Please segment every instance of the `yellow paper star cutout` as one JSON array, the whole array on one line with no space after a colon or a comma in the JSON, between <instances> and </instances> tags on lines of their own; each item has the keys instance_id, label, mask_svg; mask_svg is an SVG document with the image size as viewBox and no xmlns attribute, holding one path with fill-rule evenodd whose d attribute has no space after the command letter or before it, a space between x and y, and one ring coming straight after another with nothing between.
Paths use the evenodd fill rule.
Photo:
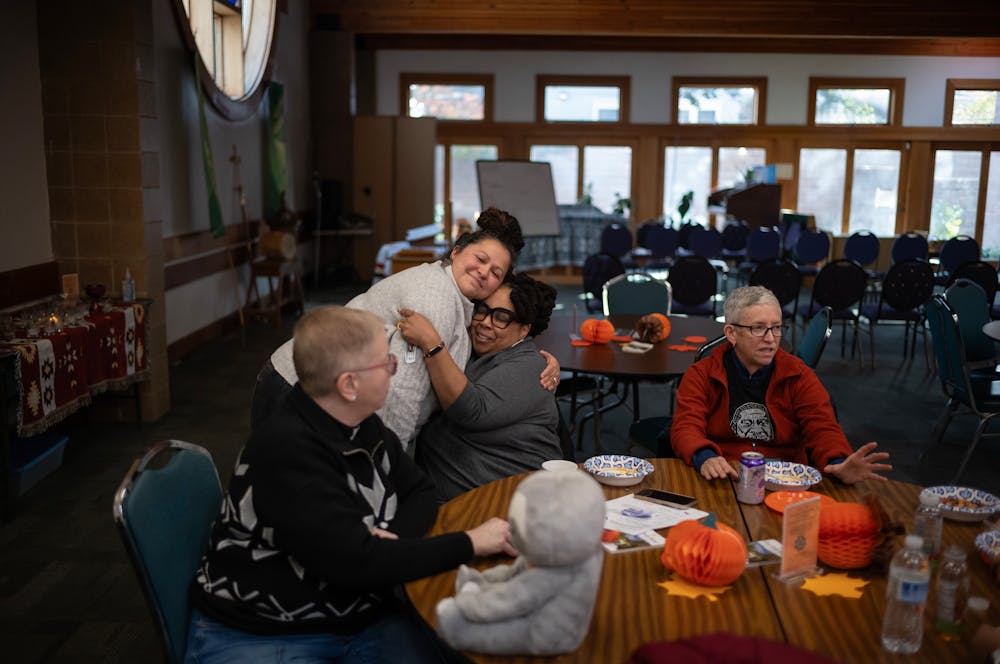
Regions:
<instances>
[{"instance_id":1,"label":"yellow paper star cutout","mask_svg":"<svg viewBox=\"0 0 1000 664\"><path fill-rule=\"evenodd\" d=\"M682 596L693 599L703 596L707 597L711 601L718 601L718 595L731 588L731 586L712 587L697 585L689 582L675 575L671 579L656 584L665 589L669 594Z\"/></svg>"},{"instance_id":2,"label":"yellow paper star cutout","mask_svg":"<svg viewBox=\"0 0 1000 664\"><path fill-rule=\"evenodd\" d=\"M809 578L805 580L802 587L819 596L836 595L851 599L857 599L862 596L864 587L868 585L868 580L852 578L843 573L834 573Z\"/></svg>"}]
</instances>

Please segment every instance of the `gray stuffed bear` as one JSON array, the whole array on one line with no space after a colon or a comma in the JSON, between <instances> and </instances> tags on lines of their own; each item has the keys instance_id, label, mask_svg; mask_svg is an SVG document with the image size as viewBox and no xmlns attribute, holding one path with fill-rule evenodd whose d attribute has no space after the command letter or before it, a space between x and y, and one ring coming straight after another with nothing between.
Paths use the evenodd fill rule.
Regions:
<instances>
[{"instance_id":1,"label":"gray stuffed bear","mask_svg":"<svg viewBox=\"0 0 1000 664\"><path fill-rule=\"evenodd\" d=\"M600 544L605 514L605 499L601 489L593 478L579 470L536 472L522 481L511 500L508 513L513 543L521 555L510 565L500 565L481 572L462 565L458 570L455 596L444 599L437 606L437 628L442 637L456 649L492 654L552 655L570 652L578 648L588 630L602 570L604 551Z\"/></svg>"}]
</instances>

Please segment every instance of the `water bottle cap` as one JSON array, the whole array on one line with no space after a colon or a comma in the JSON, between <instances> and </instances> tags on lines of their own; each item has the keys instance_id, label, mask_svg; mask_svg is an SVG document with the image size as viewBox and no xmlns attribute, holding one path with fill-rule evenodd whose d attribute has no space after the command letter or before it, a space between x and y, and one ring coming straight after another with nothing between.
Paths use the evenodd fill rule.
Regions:
<instances>
[{"instance_id":1,"label":"water bottle cap","mask_svg":"<svg viewBox=\"0 0 1000 664\"><path fill-rule=\"evenodd\" d=\"M930 492L924 491L919 495L920 504L924 506L935 506L939 505L940 501L939 496Z\"/></svg>"},{"instance_id":2,"label":"water bottle cap","mask_svg":"<svg viewBox=\"0 0 1000 664\"><path fill-rule=\"evenodd\" d=\"M966 559L967 555L966 551L957 545L949 545L943 552L943 557L952 560L959 561L963 561Z\"/></svg>"},{"instance_id":3,"label":"water bottle cap","mask_svg":"<svg viewBox=\"0 0 1000 664\"><path fill-rule=\"evenodd\" d=\"M968 597L967 604L967 609L971 610L984 612L989 609L990 604L989 600L983 597L976 596Z\"/></svg>"},{"instance_id":4,"label":"water bottle cap","mask_svg":"<svg viewBox=\"0 0 1000 664\"><path fill-rule=\"evenodd\" d=\"M907 535L904 541L904 545L906 549L911 549L918 550L922 549L923 545L923 537L916 535Z\"/></svg>"}]
</instances>

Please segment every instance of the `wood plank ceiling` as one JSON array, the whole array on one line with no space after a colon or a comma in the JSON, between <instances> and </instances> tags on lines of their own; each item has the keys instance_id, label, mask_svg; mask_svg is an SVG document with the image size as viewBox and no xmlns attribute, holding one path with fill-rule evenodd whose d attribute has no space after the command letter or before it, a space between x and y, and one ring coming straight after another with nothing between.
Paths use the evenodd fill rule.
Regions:
<instances>
[{"instance_id":1,"label":"wood plank ceiling","mask_svg":"<svg viewBox=\"0 0 1000 664\"><path fill-rule=\"evenodd\" d=\"M682 0L311 0L312 13L319 26L355 33L361 48L489 49L772 52L802 52L974 56L1000 56L1000 0L762 0L755 2L732 0L705 2Z\"/></svg>"}]
</instances>

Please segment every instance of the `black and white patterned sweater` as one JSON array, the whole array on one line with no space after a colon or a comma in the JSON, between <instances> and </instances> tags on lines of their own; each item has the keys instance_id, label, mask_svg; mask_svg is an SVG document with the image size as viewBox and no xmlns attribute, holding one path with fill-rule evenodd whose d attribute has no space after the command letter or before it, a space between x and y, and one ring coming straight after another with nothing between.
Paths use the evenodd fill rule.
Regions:
<instances>
[{"instance_id":1,"label":"black and white patterned sweater","mask_svg":"<svg viewBox=\"0 0 1000 664\"><path fill-rule=\"evenodd\" d=\"M473 557L472 541L462 532L421 539L436 517L437 507L431 482L403 451L396 436L373 414L355 430L333 419L296 385L278 404L273 413L253 433L239 456L220 515L213 527L209 547L194 580L191 593L193 605L215 619L231 627L262 634L321 632L352 633L368 627L391 601L393 586L455 567ZM370 532L374 526L398 534L398 540L375 537Z\"/></svg>"}]
</instances>

